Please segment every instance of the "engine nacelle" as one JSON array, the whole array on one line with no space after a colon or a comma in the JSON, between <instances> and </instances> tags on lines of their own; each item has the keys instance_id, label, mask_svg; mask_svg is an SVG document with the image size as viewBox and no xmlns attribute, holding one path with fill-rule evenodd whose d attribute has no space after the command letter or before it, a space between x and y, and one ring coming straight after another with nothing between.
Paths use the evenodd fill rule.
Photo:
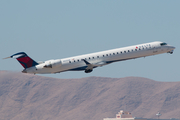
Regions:
<instances>
[{"instance_id":1,"label":"engine nacelle","mask_svg":"<svg viewBox=\"0 0 180 120\"><path fill-rule=\"evenodd\" d=\"M52 64L48 64L43 67L47 68L52 68Z\"/></svg>"},{"instance_id":2,"label":"engine nacelle","mask_svg":"<svg viewBox=\"0 0 180 120\"><path fill-rule=\"evenodd\" d=\"M47 68L53 68L58 67L62 65L61 60L48 60L50 61L46 61L44 67Z\"/></svg>"},{"instance_id":3,"label":"engine nacelle","mask_svg":"<svg viewBox=\"0 0 180 120\"><path fill-rule=\"evenodd\" d=\"M85 73L89 73L93 71L92 69L87 69L86 68Z\"/></svg>"}]
</instances>

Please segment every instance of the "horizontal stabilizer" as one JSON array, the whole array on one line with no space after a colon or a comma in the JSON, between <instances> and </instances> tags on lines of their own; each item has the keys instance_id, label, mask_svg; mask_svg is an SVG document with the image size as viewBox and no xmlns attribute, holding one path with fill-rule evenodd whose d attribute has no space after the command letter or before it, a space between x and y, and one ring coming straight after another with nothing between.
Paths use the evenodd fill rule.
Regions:
<instances>
[{"instance_id":1,"label":"horizontal stabilizer","mask_svg":"<svg viewBox=\"0 0 180 120\"><path fill-rule=\"evenodd\" d=\"M3 59L7 59L12 57L5 57L7 58L3 58Z\"/></svg>"}]
</instances>

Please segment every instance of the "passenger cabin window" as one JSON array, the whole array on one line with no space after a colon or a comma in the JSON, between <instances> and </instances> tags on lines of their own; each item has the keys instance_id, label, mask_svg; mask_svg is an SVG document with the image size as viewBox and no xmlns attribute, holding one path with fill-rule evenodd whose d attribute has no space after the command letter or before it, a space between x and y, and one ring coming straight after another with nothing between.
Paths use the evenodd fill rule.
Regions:
<instances>
[{"instance_id":1,"label":"passenger cabin window","mask_svg":"<svg viewBox=\"0 0 180 120\"><path fill-rule=\"evenodd\" d=\"M137 49L134 50L137 51Z\"/></svg>"},{"instance_id":2,"label":"passenger cabin window","mask_svg":"<svg viewBox=\"0 0 180 120\"><path fill-rule=\"evenodd\" d=\"M117 53L118 55L118 52Z\"/></svg>"},{"instance_id":3,"label":"passenger cabin window","mask_svg":"<svg viewBox=\"0 0 180 120\"><path fill-rule=\"evenodd\" d=\"M104 58L104 55L103 56Z\"/></svg>"},{"instance_id":4,"label":"passenger cabin window","mask_svg":"<svg viewBox=\"0 0 180 120\"><path fill-rule=\"evenodd\" d=\"M122 52L121 53L122 55Z\"/></svg>"},{"instance_id":5,"label":"passenger cabin window","mask_svg":"<svg viewBox=\"0 0 180 120\"><path fill-rule=\"evenodd\" d=\"M108 56L108 54L105 55Z\"/></svg>"},{"instance_id":6,"label":"passenger cabin window","mask_svg":"<svg viewBox=\"0 0 180 120\"><path fill-rule=\"evenodd\" d=\"M129 49L128 52L130 52Z\"/></svg>"},{"instance_id":7,"label":"passenger cabin window","mask_svg":"<svg viewBox=\"0 0 180 120\"><path fill-rule=\"evenodd\" d=\"M94 60L94 57L93 58Z\"/></svg>"},{"instance_id":8,"label":"passenger cabin window","mask_svg":"<svg viewBox=\"0 0 180 120\"><path fill-rule=\"evenodd\" d=\"M96 57L99 58L99 56Z\"/></svg>"},{"instance_id":9,"label":"passenger cabin window","mask_svg":"<svg viewBox=\"0 0 180 120\"><path fill-rule=\"evenodd\" d=\"M126 51L123 52L126 53Z\"/></svg>"},{"instance_id":10,"label":"passenger cabin window","mask_svg":"<svg viewBox=\"0 0 180 120\"><path fill-rule=\"evenodd\" d=\"M71 63L71 61L68 62Z\"/></svg>"},{"instance_id":11,"label":"passenger cabin window","mask_svg":"<svg viewBox=\"0 0 180 120\"><path fill-rule=\"evenodd\" d=\"M167 43L162 43L159 45L163 46L167 45Z\"/></svg>"},{"instance_id":12,"label":"passenger cabin window","mask_svg":"<svg viewBox=\"0 0 180 120\"><path fill-rule=\"evenodd\" d=\"M90 60L90 57L89 58Z\"/></svg>"},{"instance_id":13,"label":"passenger cabin window","mask_svg":"<svg viewBox=\"0 0 180 120\"><path fill-rule=\"evenodd\" d=\"M115 55L115 53L112 54Z\"/></svg>"}]
</instances>

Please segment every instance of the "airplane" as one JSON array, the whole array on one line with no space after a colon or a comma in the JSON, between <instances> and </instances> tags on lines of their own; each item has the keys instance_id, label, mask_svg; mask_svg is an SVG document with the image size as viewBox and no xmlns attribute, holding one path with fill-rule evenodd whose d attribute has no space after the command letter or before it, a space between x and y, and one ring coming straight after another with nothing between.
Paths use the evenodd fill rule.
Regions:
<instances>
[{"instance_id":1,"label":"airplane","mask_svg":"<svg viewBox=\"0 0 180 120\"><path fill-rule=\"evenodd\" d=\"M21 73L40 74L45 74L58 73L68 71L84 71L85 73L89 73L93 71L94 68L100 67L115 62L122 61L139 58L142 57L150 56L164 53L168 53L172 54L175 48L174 46L168 45L167 43L158 41L156 42L147 43L120 48L104 51L88 54L77 56L61 59L52 60L48 60L44 62L37 62L32 59L24 52L20 52L12 55L12 56L3 59L12 58L14 58L18 60L20 64L24 67L24 69Z\"/></svg>"}]
</instances>

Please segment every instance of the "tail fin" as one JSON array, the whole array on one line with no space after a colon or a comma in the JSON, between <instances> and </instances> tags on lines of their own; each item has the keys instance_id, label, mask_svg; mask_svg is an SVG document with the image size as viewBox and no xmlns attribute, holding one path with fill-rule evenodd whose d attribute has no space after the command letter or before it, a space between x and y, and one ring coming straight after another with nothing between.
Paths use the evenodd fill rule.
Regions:
<instances>
[{"instance_id":1,"label":"tail fin","mask_svg":"<svg viewBox=\"0 0 180 120\"><path fill-rule=\"evenodd\" d=\"M15 54L9 57L14 58L16 58L18 61L25 69L33 66L38 65L38 63L32 59L24 52L20 52Z\"/></svg>"}]
</instances>

